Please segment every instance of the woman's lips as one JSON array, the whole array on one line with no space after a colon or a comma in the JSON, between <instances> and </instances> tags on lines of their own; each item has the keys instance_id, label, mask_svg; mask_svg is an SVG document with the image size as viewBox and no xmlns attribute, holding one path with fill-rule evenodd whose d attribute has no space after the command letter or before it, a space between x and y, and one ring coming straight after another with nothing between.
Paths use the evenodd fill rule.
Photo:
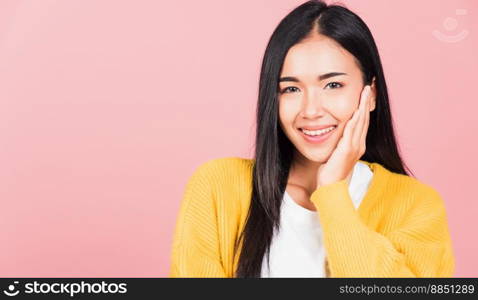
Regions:
<instances>
[{"instance_id":1,"label":"woman's lips","mask_svg":"<svg viewBox=\"0 0 478 300\"><path fill-rule=\"evenodd\" d=\"M314 144L319 144L323 142L332 135L335 131L337 127L338 126L334 126L334 128L330 131L324 134L313 136L308 135L304 133L301 129L298 129L302 137L308 142Z\"/></svg>"}]
</instances>

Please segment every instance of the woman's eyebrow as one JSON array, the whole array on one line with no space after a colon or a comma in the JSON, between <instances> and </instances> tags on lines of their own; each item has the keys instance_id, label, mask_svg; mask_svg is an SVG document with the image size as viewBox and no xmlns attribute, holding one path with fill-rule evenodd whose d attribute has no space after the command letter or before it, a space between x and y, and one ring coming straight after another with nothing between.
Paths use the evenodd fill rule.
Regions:
<instances>
[{"instance_id":1,"label":"woman's eyebrow","mask_svg":"<svg viewBox=\"0 0 478 300\"><path fill-rule=\"evenodd\" d=\"M318 76L318 80L320 81L336 76L343 75L347 75L346 73L338 72L330 72ZM298 82L300 81L298 78L290 76L285 76L287 77L281 77L279 80L279 82L290 81L294 82Z\"/></svg>"}]
</instances>

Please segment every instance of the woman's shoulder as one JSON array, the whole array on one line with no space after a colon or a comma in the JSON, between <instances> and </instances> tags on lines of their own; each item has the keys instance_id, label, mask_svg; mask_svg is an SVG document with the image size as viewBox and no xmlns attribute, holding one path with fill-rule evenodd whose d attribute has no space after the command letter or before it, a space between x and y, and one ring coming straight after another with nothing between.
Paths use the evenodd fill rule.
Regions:
<instances>
[{"instance_id":1,"label":"woman's shoulder","mask_svg":"<svg viewBox=\"0 0 478 300\"><path fill-rule=\"evenodd\" d=\"M197 182L203 183L202 185L214 190L221 190L230 193L237 190L237 187L242 187L240 190L246 191L252 181L252 173L254 160L240 157L222 157L208 160L198 165L191 176L189 181L190 183Z\"/></svg>"},{"instance_id":2,"label":"woman's shoulder","mask_svg":"<svg viewBox=\"0 0 478 300\"><path fill-rule=\"evenodd\" d=\"M205 161L198 166L189 179L186 190L186 200L196 203L202 203L203 208L205 203L209 203L211 207L222 207L222 211L228 214L228 216L239 216L237 213L248 208L250 197L252 190L252 172L254 160L238 157L222 157Z\"/></svg>"},{"instance_id":3,"label":"woman's shoulder","mask_svg":"<svg viewBox=\"0 0 478 300\"><path fill-rule=\"evenodd\" d=\"M392 198L398 199L403 205L405 199L412 200L410 204L425 203L439 205L444 205L443 199L440 193L437 189L427 182L412 176L393 172L382 165L377 163L369 163L374 172L374 175L381 176L380 180L376 180L380 183L383 192L387 194Z\"/></svg>"},{"instance_id":4,"label":"woman's shoulder","mask_svg":"<svg viewBox=\"0 0 478 300\"><path fill-rule=\"evenodd\" d=\"M406 175L393 172L389 171L390 173L390 177L391 183L400 187L405 190L413 191L416 193L434 194L438 194L438 191L430 184L426 182L422 179L419 179L410 175Z\"/></svg>"},{"instance_id":5,"label":"woman's shoulder","mask_svg":"<svg viewBox=\"0 0 478 300\"><path fill-rule=\"evenodd\" d=\"M218 178L224 177L226 175L234 175L238 176L242 174L242 175L246 175L252 171L254 160L245 158L237 157L222 157L208 160L200 164L196 169L194 173L199 173L203 176Z\"/></svg>"},{"instance_id":6,"label":"woman's shoulder","mask_svg":"<svg viewBox=\"0 0 478 300\"><path fill-rule=\"evenodd\" d=\"M218 168L225 167L230 169L231 168L250 168L253 164L254 160L235 156L231 156L229 157L223 157L211 159L206 161L202 163L199 167L214 168Z\"/></svg>"}]
</instances>

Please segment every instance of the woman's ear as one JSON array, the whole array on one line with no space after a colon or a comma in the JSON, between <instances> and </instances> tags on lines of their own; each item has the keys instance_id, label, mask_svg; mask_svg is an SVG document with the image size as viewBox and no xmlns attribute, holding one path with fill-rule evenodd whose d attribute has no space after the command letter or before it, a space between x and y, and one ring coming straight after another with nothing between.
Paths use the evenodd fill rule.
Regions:
<instances>
[{"instance_id":1,"label":"woman's ear","mask_svg":"<svg viewBox=\"0 0 478 300\"><path fill-rule=\"evenodd\" d=\"M375 77L373 77L371 87L371 100L370 107L369 111L371 111L375 110L376 104L376 92Z\"/></svg>"}]
</instances>

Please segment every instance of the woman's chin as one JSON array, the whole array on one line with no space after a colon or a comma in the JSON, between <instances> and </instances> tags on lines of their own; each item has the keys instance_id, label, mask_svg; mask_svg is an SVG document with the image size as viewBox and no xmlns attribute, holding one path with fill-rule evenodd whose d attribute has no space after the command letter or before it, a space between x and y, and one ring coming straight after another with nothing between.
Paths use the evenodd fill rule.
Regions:
<instances>
[{"instance_id":1,"label":"woman's chin","mask_svg":"<svg viewBox=\"0 0 478 300\"><path fill-rule=\"evenodd\" d=\"M316 151L318 152L308 152L304 154L303 154L306 158L312 162L317 163L326 163L330 157L331 155L331 151L324 152L320 151Z\"/></svg>"}]
</instances>

